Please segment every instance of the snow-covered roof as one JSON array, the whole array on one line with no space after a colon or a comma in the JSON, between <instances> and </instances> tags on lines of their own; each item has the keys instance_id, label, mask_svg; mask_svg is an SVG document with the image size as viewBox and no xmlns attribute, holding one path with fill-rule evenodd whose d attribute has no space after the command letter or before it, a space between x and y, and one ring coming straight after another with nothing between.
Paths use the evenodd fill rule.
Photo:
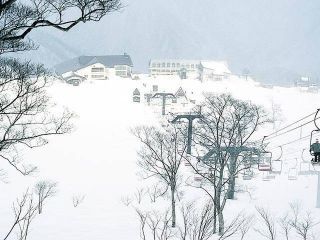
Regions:
<instances>
[{"instance_id":1,"label":"snow-covered roof","mask_svg":"<svg viewBox=\"0 0 320 240\"><path fill-rule=\"evenodd\" d=\"M204 68L214 70L216 74L224 74L226 73L231 74L231 70L230 72L227 62L223 61L201 61L201 66Z\"/></svg>"},{"instance_id":2,"label":"snow-covered roof","mask_svg":"<svg viewBox=\"0 0 320 240\"><path fill-rule=\"evenodd\" d=\"M140 91L136 88L133 92L133 95L140 95Z\"/></svg>"},{"instance_id":3,"label":"snow-covered roof","mask_svg":"<svg viewBox=\"0 0 320 240\"><path fill-rule=\"evenodd\" d=\"M175 94L176 97L186 97L186 93L185 92L182 88L183 87L179 87L179 88Z\"/></svg>"},{"instance_id":4,"label":"snow-covered roof","mask_svg":"<svg viewBox=\"0 0 320 240\"><path fill-rule=\"evenodd\" d=\"M122 54L124 55L117 55L95 56L82 56L68 60L62 63L57 65L54 67L56 72L56 73L61 74L71 71L76 71L80 69L84 68L97 63L101 63L107 67L111 67L112 68L116 65L122 65L133 66L133 64L130 56L126 54Z\"/></svg>"},{"instance_id":5,"label":"snow-covered roof","mask_svg":"<svg viewBox=\"0 0 320 240\"><path fill-rule=\"evenodd\" d=\"M73 78L74 78L77 77L75 78L85 79L85 77L79 75L73 72L67 72L69 73L65 74L63 78L66 80Z\"/></svg>"}]
</instances>

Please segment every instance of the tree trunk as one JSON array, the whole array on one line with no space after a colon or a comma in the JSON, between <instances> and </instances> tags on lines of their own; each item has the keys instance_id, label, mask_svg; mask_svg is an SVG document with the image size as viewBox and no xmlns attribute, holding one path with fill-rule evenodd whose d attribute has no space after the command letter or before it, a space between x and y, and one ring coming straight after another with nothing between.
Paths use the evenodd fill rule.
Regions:
<instances>
[{"instance_id":1,"label":"tree trunk","mask_svg":"<svg viewBox=\"0 0 320 240\"><path fill-rule=\"evenodd\" d=\"M235 183L236 165L236 160L237 158L235 154L231 154L230 165L230 171L229 176L230 180L228 189L227 198L230 199L234 199L235 187Z\"/></svg>"},{"instance_id":2,"label":"tree trunk","mask_svg":"<svg viewBox=\"0 0 320 240\"><path fill-rule=\"evenodd\" d=\"M176 213L175 206L176 208L175 203L175 188L172 187L171 190L171 200L172 216L172 227L175 228L176 226Z\"/></svg>"},{"instance_id":3,"label":"tree trunk","mask_svg":"<svg viewBox=\"0 0 320 240\"><path fill-rule=\"evenodd\" d=\"M214 213L213 228L213 233L216 233L217 231L217 210L215 202L214 204Z\"/></svg>"},{"instance_id":4,"label":"tree trunk","mask_svg":"<svg viewBox=\"0 0 320 240\"><path fill-rule=\"evenodd\" d=\"M218 213L219 227L219 235L221 236L224 232L224 219L222 211L219 211Z\"/></svg>"}]
</instances>

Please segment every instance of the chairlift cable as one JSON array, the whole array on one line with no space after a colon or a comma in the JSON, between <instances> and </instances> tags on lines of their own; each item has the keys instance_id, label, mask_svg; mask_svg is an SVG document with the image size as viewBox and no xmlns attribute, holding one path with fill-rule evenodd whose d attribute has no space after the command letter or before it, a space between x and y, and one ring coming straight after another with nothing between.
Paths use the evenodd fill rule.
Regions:
<instances>
[{"instance_id":1,"label":"chairlift cable","mask_svg":"<svg viewBox=\"0 0 320 240\"><path fill-rule=\"evenodd\" d=\"M267 138L268 138L273 135L278 133L279 132L288 128L289 127L290 127L295 124L313 115L317 113L317 112L318 111L314 112L298 120L297 120L294 122L274 132L270 134L265 136Z\"/></svg>"},{"instance_id":2,"label":"chairlift cable","mask_svg":"<svg viewBox=\"0 0 320 240\"><path fill-rule=\"evenodd\" d=\"M279 134L272 137L268 138L268 136L265 137L265 139L269 140L280 136L295 130L299 128L314 122L316 120L320 119L320 117L318 117L316 118L311 120L305 123L293 128Z\"/></svg>"}]
</instances>

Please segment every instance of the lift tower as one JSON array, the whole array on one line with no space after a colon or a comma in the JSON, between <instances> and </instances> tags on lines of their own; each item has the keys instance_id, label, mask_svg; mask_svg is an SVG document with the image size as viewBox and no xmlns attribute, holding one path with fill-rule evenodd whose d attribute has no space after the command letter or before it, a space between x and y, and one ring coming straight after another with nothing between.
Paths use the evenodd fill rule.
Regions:
<instances>
[{"instance_id":1,"label":"lift tower","mask_svg":"<svg viewBox=\"0 0 320 240\"><path fill-rule=\"evenodd\" d=\"M157 92L159 93L155 93L152 97L152 98L161 97L162 97L162 115L165 115L166 114L165 110L166 104L166 99L169 97L176 98L174 94L173 93Z\"/></svg>"},{"instance_id":2,"label":"lift tower","mask_svg":"<svg viewBox=\"0 0 320 240\"><path fill-rule=\"evenodd\" d=\"M191 114L184 114L178 115L170 122L172 123L176 123L178 120L183 119L187 119L188 121L188 137L187 154L191 154L192 136L193 125L193 121L196 119L200 119L204 117L200 114L193 114L189 113Z\"/></svg>"}]
</instances>

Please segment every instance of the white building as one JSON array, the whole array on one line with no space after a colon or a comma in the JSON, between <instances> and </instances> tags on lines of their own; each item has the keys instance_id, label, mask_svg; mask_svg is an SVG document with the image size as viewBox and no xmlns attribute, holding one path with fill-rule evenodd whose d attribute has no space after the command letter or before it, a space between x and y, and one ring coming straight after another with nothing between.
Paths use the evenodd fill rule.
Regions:
<instances>
[{"instance_id":1,"label":"white building","mask_svg":"<svg viewBox=\"0 0 320 240\"><path fill-rule=\"evenodd\" d=\"M199 70L200 72L200 77L201 81L206 81L211 80L218 81L226 79L229 79L231 72L229 69L227 62L223 61L201 61Z\"/></svg>"},{"instance_id":2,"label":"white building","mask_svg":"<svg viewBox=\"0 0 320 240\"><path fill-rule=\"evenodd\" d=\"M67 61L55 66L55 72L65 80L70 78L70 76L74 76L72 78L80 81L87 80L105 80L113 76L127 77L131 76L133 64L131 59L129 55L125 54L121 55L95 56L81 56Z\"/></svg>"},{"instance_id":3,"label":"white building","mask_svg":"<svg viewBox=\"0 0 320 240\"><path fill-rule=\"evenodd\" d=\"M227 62L223 61L198 60L192 60L162 59L156 59L150 61L149 66L149 70L151 75L155 76L156 75L178 75L182 78L197 78L202 81L213 80L218 80L229 79L231 72L229 69Z\"/></svg>"},{"instance_id":4,"label":"white building","mask_svg":"<svg viewBox=\"0 0 320 240\"><path fill-rule=\"evenodd\" d=\"M151 75L179 75L183 78L185 77L182 75L186 75L186 77L198 77L198 70L200 65L200 61L196 60L170 59L153 59L155 60L150 60L149 65L149 70Z\"/></svg>"}]
</instances>

